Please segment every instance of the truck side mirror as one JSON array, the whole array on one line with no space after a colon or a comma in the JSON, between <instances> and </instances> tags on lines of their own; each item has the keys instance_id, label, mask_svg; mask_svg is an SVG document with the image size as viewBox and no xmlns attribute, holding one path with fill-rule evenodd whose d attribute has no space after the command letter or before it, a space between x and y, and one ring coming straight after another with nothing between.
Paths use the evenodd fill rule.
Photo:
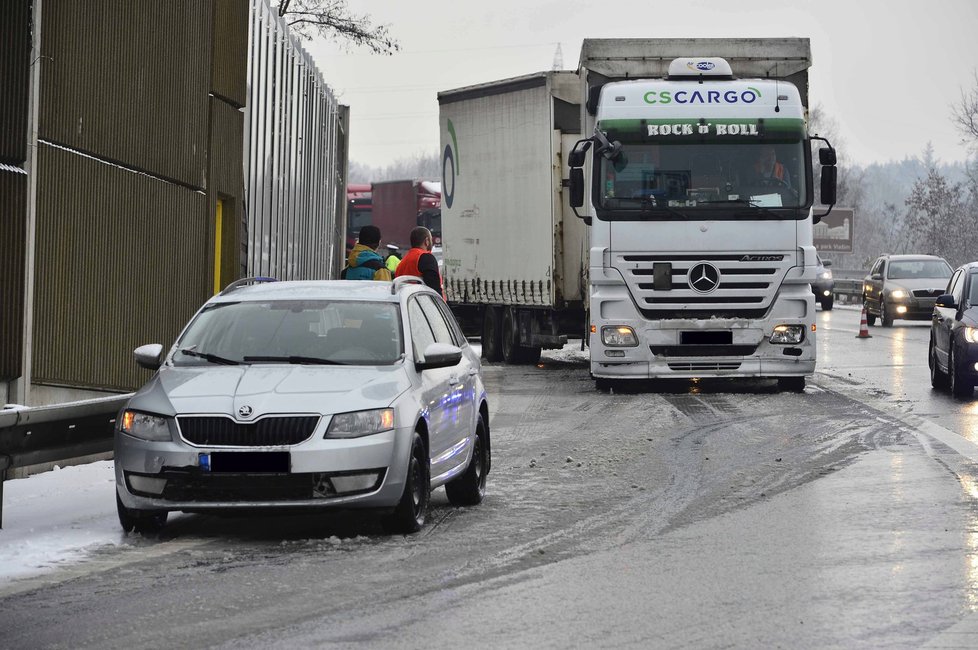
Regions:
<instances>
[{"instance_id":1,"label":"truck side mirror","mask_svg":"<svg viewBox=\"0 0 978 650\"><path fill-rule=\"evenodd\" d=\"M584 166L586 159L586 153L591 146L592 140L589 138L580 140L574 146L568 157L568 166L572 168L579 168Z\"/></svg>"},{"instance_id":2,"label":"truck side mirror","mask_svg":"<svg viewBox=\"0 0 978 650\"><path fill-rule=\"evenodd\" d=\"M824 205L831 206L836 203L837 193L837 168L833 165L823 165L821 172L820 203Z\"/></svg>"},{"instance_id":3,"label":"truck side mirror","mask_svg":"<svg viewBox=\"0 0 978 650\"><path fill-rule=\"evenodd\" d=\"M837 163L836 151L832 148L823 148L819 150L819 158L820 164L824 166L831 165L836 165Z\"/></svg>"},{"instance_id":4,"label":"truck side mirror","mask_svg":"<svg viewBox=\"0 0 978 650\"><path fill-rule=\"evenodd\" d=\"M574 208L579 208L583 206L584 202L584 170L580 167L573 167L570 169L569 190L569 198L570 206Z\"/></svg>"}]
</instances>

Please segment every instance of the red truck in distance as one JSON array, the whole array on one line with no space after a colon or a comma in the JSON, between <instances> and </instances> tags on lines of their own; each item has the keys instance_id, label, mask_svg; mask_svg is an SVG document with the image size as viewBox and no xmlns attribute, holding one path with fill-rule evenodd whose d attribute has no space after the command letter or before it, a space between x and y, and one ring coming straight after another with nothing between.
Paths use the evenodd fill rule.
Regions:
<instances>
[{"instance_id":1,"label":"red truck in distance","mask_svg":"<svg viewBox=\"0 0 978 650\"><path fill-rule=\"evenodd\" d=\"M436 246L441 242L441 188L439 182L416 180L397 180L365 184L352 184L347 186L348 211L347 230L347 247L352 248L361 227L370 224L379 226L382 236L382 245L395 244L403 251L410 248L410 231L421 224L431 230Z\"/></svg>"}]
</instances>

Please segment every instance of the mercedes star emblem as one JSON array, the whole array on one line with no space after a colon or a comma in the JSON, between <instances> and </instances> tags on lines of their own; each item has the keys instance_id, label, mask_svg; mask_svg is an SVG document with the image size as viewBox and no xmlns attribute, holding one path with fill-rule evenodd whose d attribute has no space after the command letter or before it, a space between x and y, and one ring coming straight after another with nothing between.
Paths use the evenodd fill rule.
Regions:
<instances>
[{"instance_id":1,"label":"mercedes star emblem","mask_svg":"<svg viewBox=\"0 0 978 650\"><path fill-rule=\"evenodd\" d=\"M238 413L241 418L247 418L251 416L253 412L252 406L247 405L243 405L238 409Z\"/></svg>"},{"instance_id":2,"label":"mercedes star emblem","mask_svg":"<svg viewBox=\"0 0 978 650\"><path fill-rule=\"evenodd\" d=\"M690 270L688 276L690 285L693 290L699 293L710 293L718 287L720 280L720 273L716 266L709 263L702 262L693 266Z\"/></svg>"}]
</instances>

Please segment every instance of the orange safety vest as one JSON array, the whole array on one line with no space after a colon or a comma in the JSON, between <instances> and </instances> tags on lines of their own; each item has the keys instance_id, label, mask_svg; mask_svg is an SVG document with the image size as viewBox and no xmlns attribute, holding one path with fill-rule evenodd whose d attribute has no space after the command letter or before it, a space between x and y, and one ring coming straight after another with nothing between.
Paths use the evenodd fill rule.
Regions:
<instances>
[{"instance_id":1,"label":"orange safety vest","mask_svg":"<svg viewBox=\"0 0 978 650\"><path fill-rule=\"evenodd\" d=\"M430 252L422 248L410 248L397 266L394 277L409 276L423 277L418 267L418 262L421 255ZM439 272L439 283L442 287L442 298L446 299L444 288L444 284Z\"/></svg>"},{"instance_id":2,"label":"orange safety vest","mask_svg":"<svg viewBox=\"0 0 978 650\"><path fill-rule=\"evenodd\" d=\"M775 162L772 172L772 177L783 181L784 179L785 167L779 162ZM759 163L755 164L755 168L758 174L759 175L763 175L761 168Z\"/></svg>"}]
</instances>

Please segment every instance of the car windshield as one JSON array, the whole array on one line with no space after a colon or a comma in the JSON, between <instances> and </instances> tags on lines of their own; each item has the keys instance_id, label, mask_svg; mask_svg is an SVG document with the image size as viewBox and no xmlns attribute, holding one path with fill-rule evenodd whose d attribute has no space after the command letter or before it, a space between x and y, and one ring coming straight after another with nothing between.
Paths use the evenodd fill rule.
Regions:
<instances>
[{"instance_id":1,"label":"car windshield","mask_svg":"<svg viewBox=\"0 0 978 650\"><path fill-rule=\"evenodd\" d=\"M396 304L384 302L317 300L279 300L217 303L204 309L194 320L177 344L173 359L174 366L203 365L217 363L279 363L357 365L391 365L401 358L403 348L399 315Z\"/></svg>"},{"instance_id":2,"label":"car windshield","mask_svg":"<svg viewBox=\"0 0 978 650\"><path fill-rule=\"evenodd\" d=\"M774 215L771 209L804 207L807 194L802 120L784 120L785 125L762 124L709 124L707 135L701 135L701 124L642 124L637 127L628 120L603 121L600 126L608 128L607 138L621 142L621 153L612 160L600 158L598 208L618 212L673 214L672 218L686 218L700 210L725 210L745 219L756 218L759 213ZM763 129L767 135L759 139L757 129Z\"/></svg>"},{"instance_id":3,"label":"car windshield","mask_svg":"<svg viewBox=\"0 0 978 650\"><path fill-rule=\"evenodd\" d=\"M892 261L889 265L887 272L887 279L929 279L933 278L940 279L948 279L951 275L951 267L942 260L905 260L903 261Z\"/></svg>"}]
</instances>

